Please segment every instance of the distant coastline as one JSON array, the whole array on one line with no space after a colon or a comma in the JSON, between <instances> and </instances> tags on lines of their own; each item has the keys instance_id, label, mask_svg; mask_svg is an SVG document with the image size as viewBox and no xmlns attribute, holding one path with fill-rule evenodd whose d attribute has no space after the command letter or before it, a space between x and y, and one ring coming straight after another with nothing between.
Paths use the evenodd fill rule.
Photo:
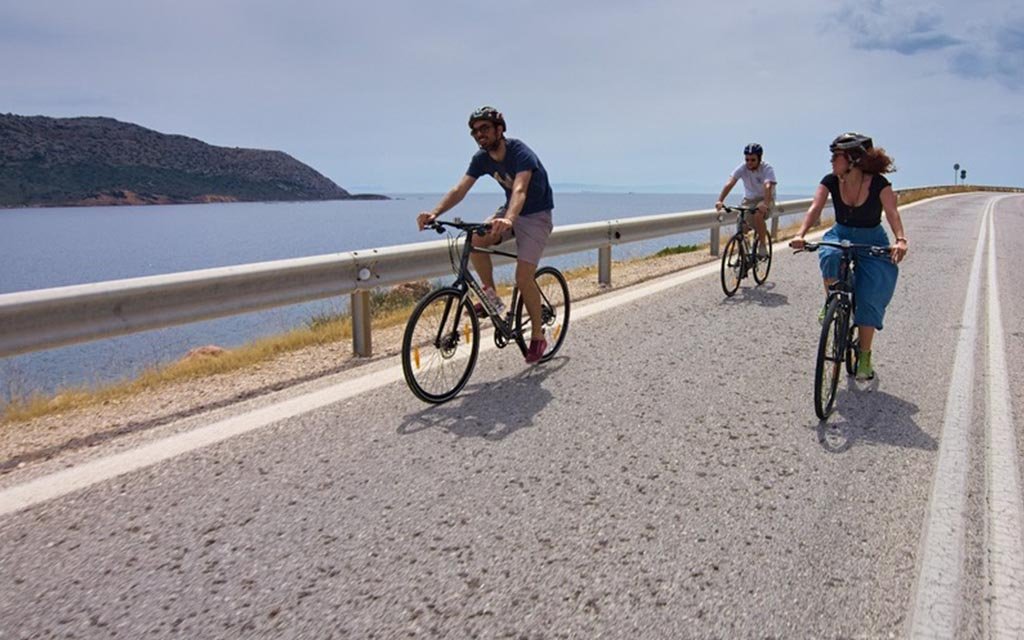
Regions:
<instances>
[{"instance_id":1,"label":"distant coastline","mask_svg":"<svg viewBox=\"0 0 1024 640\"><path fill-rule=\"evenodd\" d=\"M0 114L0 208L123 206L241 202L289 202L332 200L387 200L387 196L375 194L354 194L282 151L219 147L185 136L164 134L130 123L102 117L57 118Z\"/></svg>"},{"instance_id":2,"label":"distant coastline","mask_svg":"<svg viewBox=\"0 0 1024 640\"><path fill-rule=\"evenodd\" d=\"M185 200L174 200L167 198L129 192L105 194L77 202L20 204L0 204L0 210L47 208L78 208L120 206L173 205L196 205L221 203L298 202L306 202L310 200L285 200L263 201L242 200L234 197L217 195L207 195ZM322 199L318 201L382 201L394 199L389 196L378 194L351 194L347 197Z\"/></svg>"}]
</instances>

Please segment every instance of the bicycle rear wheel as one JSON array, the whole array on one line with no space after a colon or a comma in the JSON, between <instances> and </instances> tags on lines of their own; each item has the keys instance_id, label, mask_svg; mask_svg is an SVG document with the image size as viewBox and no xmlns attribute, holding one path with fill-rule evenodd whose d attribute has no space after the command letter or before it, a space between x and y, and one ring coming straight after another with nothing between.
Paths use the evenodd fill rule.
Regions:
<instances>
[{"instance_id":1,"label":"bicycle rear wheel","mask_svg":"<svg viewBox=\"0 0 1024 640\"><path fill-rule=\"evenodd\" d=\"M546 266L536 270L535 279L541 294L541 311L547 347L540 361L545 362L551 359L560 349L565 339L569 324L570 312L570 299L568 285L562 273L553 267ZM515 328L518 336L525 341L525 331L530 321L529 314L525 308L525 303L520 292L515 312Z\"/></svg>"},{"instance_id":2,"label":"bicycle rear wheel","mask_svg":"<svg viewBox=\"0 0 1024 640\"><path fill-rule=\"evenodd\" d=\"M721 285L726 296L730 296L734 295L739 286L745 257L743 253L743 249L738 235L734 235L727 243L722 256L721 267Z\"/></svg>"},{"instance_id":3,"label":"bicycle rear wheel","mask_svg":"<svg viewBox=\"0 0 1024 640\"><path fill-rule=\"evenodd\" d=\"M770 235L763 244L755 232L754 248L753 250L754 256L753 278L757 284L763 284L767 279L772 263L772 241ZM766 248L765 254L761 256L761 245Z\"/></svg>"},{"instance_id":4,"label":"bicycle rear wheel","mask_svg":"<svg viewBox=\"0 0 1024 640\"><path fill-rule=\"evenodd\" d=\"M828 417L833 409L839 375L845 356L845 344L848 326L848 312L838 297L833 297L829 302L823 321L819 342L815 371L814 397L815 411L819 419L824 420Z\"/></svg>"},{"instance_id":5,"label":"bicycle rear wheel","mask_svg":"<svg viewBox=\"0 0 1024 640\"><path fill-rule=\"evenodd\" d=\"M425 402L442 403L454 397L466 384L475 366L479 349L479 322L467 298L458 289L448 288L431 292L419 302L409 318L404 335L401 354L404 378L414 395Z\"/></svg>"}]
</instances>

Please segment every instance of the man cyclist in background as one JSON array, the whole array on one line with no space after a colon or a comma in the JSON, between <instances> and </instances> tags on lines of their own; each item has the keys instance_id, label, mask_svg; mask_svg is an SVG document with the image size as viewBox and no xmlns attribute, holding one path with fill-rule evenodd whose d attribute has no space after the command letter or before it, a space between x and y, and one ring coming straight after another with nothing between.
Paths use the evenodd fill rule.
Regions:
<instances>
[{"instance_id":1,"label":"man cyclist in background","mask_svg":"<svg viewBox=\"0 0 1024 640\"><path fill-rule=\"evenodd\" d=\"M775 191L777 182L773 167L763 160L763 147L757 143L750 143L744 149L744 163L736 167L723 187L715 207L719 212L723 209L725 199L738 181L743 180L745 195L741 203L742 208L755 207L754 226L761 242L759 249L762 254L767 254L766 244L768 240L765 220L774 205Z\"/></svg>"},{"instance_id":2,"label":"man cyclist in background","mask_svg":"<svg viewBox=\"0 0 1024 640\"><path fill-rule=\"evenodd\" d=\"M506 203L490 218L491 232L484 236L472 235L471 240L474 247L492 246L515 236L517 248L516 282L531 320L531 338L526 357L526 363L536 363L541 359L547 347L542 321L540 291L535 280L536 269L552 229L553 194L546 171L536 154L520 140L505 137L506 124L502 113L490 106L483 106L471 113L468 122L471 134L479 147L466 172L455 186L445 194L433 210L419 213L417 221L420 230L463 200L478 178L484 175L491 175L505 191ZM485 295L499 312L504 306L496 292L491 255L473 252L470 259L482 282Z\"/></svg>"}]
</instances>

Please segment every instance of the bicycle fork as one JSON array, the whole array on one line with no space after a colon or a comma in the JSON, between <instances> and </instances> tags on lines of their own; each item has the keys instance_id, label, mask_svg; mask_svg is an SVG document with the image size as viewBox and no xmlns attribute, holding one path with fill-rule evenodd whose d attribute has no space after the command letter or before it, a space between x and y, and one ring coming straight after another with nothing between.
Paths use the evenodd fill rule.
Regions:
<instances>
[{"instance_id":1,"label":"bicycle fork","mask_svg":"<svg viewBox=\"0 0 1024 640\"><path fill-rule=\"evenodd\" d=\"M849 347L850 331L852 320L852 305L849 293L841 290L834 290L829 296L827 305L831 306L834 300L836 304L836 312L831 321L838 323L842 320L841 325L836 327L834 334L836 338L836 344L831 358L839 367L846 358L846 352Z\"/></svg>"},{"instance_id":2,"label":"bicycle fork","mask_svg":"<svg viewBox=\"0 0 1024 640\"><path fill-rule=\"evenodd\" d=\"M444 310L433 341L434 348L438 350L445 359L451 358L454 354L459 340L461 317L465 296L459 298L455 309L452 309L452 298L449 298ZM421 367L420 347L413 345L411 352L412 359L416 370ZM467 343L473 338L471 328L468 324L463 327L462 332ZM453 319L449 326L449 318ZM450 326L450 330L445 329Z\"/></svg>"}]
</instances>

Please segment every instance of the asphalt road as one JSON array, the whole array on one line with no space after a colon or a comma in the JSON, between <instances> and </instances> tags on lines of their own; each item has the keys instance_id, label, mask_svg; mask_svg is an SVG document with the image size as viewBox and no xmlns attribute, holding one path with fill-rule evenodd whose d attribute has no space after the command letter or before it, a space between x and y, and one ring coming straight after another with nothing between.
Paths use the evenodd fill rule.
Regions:
<instances>
[{"instance_id":1,"label":"asphalt road","mask_svg":"<svg viewBox=\"0 0 1024 640\"><path fill-rule=\"evenodd\" d=\"M994 600L1012 604L1023 585L993 595L992 528L1013 514L991 512L988 490L989 340L994 324L987 315L984 259L975 338L965 341L964 311L986 206L995 199L993 223L1009 405L1024 412L1024 301L1016 276L1023 272L1024 197L972 194L931 201L902 211L911 248L875 350L876 381L842 381L836 414L819 424L812 407L813 364L822 296L816 256L777 249L768 285L756 288L748 278L734 298L724 299L716 273L669 286L616 307L579 309L561 356L546 365L528 368L513 350L485 352L469 385L457 399L440 407L424 406L398 380L328 403L230 438L0 515L0 638L264 638L780 638L985 636L1017 620L991 613ZM46 484L50 473L111 452L94 451L4 481L0 503L29 478ZM955 400L966 403L962 443L948 433ZM945 470L941 446L962 450L966 466ZM935 498L949 477L963 479L953 500ZM1017 476L1024 442L1018 429L1012 467ZM1022 554L1019 527L1015 548L1003 549L1010 563ZM935 532L949 529L955 545L943 548ZM376 372L378 382L394 378L393 362ZM938 566L941 585L926 577ZM970 360L956 358L962 342Z\"/></svg>"}]
</instances>

